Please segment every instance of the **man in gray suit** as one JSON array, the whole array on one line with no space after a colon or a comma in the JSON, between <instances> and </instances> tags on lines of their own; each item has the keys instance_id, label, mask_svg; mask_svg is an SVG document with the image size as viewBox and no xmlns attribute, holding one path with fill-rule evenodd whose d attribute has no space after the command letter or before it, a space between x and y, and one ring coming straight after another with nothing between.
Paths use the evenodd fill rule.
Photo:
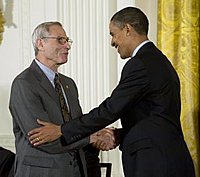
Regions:
<instances>
[{"instance_id":1,"label":"man in gray suit","mask_svg":"<svg viewBox=\"0 0 200 177\"><path fill-rule=\"evenodd\" d=\"M46 22L37 26L33 33L32 38L36 58L33 60L32 64L15 78L12 85L11 91L9 108L13 118L13 129L16 140L16 151L15 168L14 172L16 177L67 177L87 177L87 170L84 152L82 148L87 146L91 142L99 141L96 133L66 147L64 138L62 137L50 143L46 143L40 146L35 147L31 145L28 139L28 132L34 128L40 127L36 120L37 118L41 118L46 121L56 124L63 124L64 122L59 98L55 90L54 77L58 75L66 104L71 119L80 116L82 113L81 108L79 104L77 87L72 79L61 74L57 70L59 66L67 62L69 51L71 47L72 41L68 38L66 33L62 26L59 22ZM104 130L108 136L112 135L112 131ZM98 164L98 154L95 153L94 157ZM100 176L97 171L96 176Z\"/></svg>"}]
</instances>

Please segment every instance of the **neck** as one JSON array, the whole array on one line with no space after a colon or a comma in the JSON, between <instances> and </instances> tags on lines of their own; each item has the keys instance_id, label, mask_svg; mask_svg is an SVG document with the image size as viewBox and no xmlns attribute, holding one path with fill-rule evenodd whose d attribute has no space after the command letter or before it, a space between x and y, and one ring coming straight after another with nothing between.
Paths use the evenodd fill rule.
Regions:
<instances>
[{"instance_id":1,"label":"neck","mask_svg":"<svg viewBox=\"0 0 200 177\"><path fill-rule=\"evenodd\" d=\"M60 65L55 64L52 60L41 57L38 55L37 54L36 58L38 61L47 67L55 72L57 72L58 68Z\"/></svg>"},{"instance_id":2,"label":"neck","mask_svg":"<svg viewBox=\"0 0 200 177\"><path fill-rule=\"evenodd\" d=\"M137 35L139 36L135 36L134 39L131 40L134 40L134 43L130 43L133 44L132 47L132 51L131 55L133 52L137 47L138 46L143 42L149 39L148 38L146 35Z\"/></svg>"}]
</instances>

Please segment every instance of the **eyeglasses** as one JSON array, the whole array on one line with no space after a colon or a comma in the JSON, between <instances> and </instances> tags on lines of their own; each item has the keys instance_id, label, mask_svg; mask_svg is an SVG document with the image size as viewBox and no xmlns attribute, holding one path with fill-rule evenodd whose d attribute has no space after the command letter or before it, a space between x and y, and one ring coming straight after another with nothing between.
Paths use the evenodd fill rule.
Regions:
<instances>
[{"instance_id":1,"label":"eyeglasses","mask_svg":"<svg viewBox=\"0 0 200 177\"><path fill-rule=\"evenodd\" d=\"M70 38L66 37L68 38L64 37L58 37L60 36L56 37L52 37L48 36L50 37L42 37L42 39L48 38L51 39L56 39L57 40L59 44L64 45L66 42L71 46L73 42Z\"/></svg>"}]
</instances>

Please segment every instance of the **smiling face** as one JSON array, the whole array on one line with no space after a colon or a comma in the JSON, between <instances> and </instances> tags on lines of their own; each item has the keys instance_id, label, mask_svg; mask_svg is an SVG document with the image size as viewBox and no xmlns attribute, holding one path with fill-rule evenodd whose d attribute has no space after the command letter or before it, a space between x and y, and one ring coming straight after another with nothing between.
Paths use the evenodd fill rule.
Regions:
<instances>
[{"instance_id":1,"label":"smiling face","mask_svg":"<svg viewBox=\"0 0 200 177\"><path fill-rule=\"evenodd\" d=\"M126 25L122 28L118 27L115 23L111 21L109 26L110 32L111 37L112 37L111 41L111 45L117 49L117 51L122 59L127 59L125 58L131 57L133 50L132 46L133 42L131 39L130 30L128 25Z\"/></svg>"},{"instance_id":2,"label":"smiling face","mask_svg":"<svg viewBox=\"0 0 200 177\"><path fill-rule=\"evenodd\" d=\"M124 59L128 58L132 56L133 52L140 44L146 40L148 40L148 38L146 34L140 34L129 24L128 23L123 25L123 27L118 27L120 26L111 21L109 26L110 30L110 34L112 38L111 41L111 45L116 48L118 53L119 53L121 58Z\"/></svg>"},{"instance_id":3,"label":"smiling face","mask_svg":"<svg viewBox=\"0 0 200 177\"><path fill-rule=\"evenodd\" d=\"M68 39L66 34L64 30L61 26L57 25L54 25L49 27L49 34L43 38L37 40L37 46L39 50L38 54L36 57L44 64L48 67L54 70L57 70L58 66L59 66L67 62L68 60L68 53L71 47L67 41L64 42L66 43L60 43L58 39L63 37L63 39Z\"/></svg>"},{"instance_id":4,"label":"smiling face","mask_svg":"<svg viewBox=\"0 0 200 177\"><path fill-rule=\"evenodd\" d=\"M140 9L133 7L127 7L123 9L122 9L114 14L111 18L109 27L110 29L110 34L112 38L111 41L111 45L116 48L122 59L126 58L131 57L134 51L140 44L146 40L148 40L147 33L148 35L148 27L149 25L148 20L146 16Z\"/></svg>"}]
</instances>

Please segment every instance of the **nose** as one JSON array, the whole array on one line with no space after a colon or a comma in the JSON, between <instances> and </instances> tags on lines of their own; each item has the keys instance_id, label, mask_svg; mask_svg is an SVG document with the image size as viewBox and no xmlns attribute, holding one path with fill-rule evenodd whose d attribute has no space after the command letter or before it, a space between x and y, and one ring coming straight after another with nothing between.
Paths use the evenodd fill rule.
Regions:
<instances>
[{"instance_id":1,"label":"nose","mask_svg":"<svg viewBox=\"0 0 200 177\"><path fill-rule=\"evenodd\" d=\"M68 49L69 51L71 49L71 45L67 42L65 42L64 47Z\"/></svg>"},{"instance_id":2,"label":"nose","mask_svg":"<svg viewBox=\"0 0 200 177\"><path fill-rule=\"evenodd\" d=\"M67 44L67 49L70 50L71 48L71 46L68 42Z\"/></svg>"}]
</instances>

